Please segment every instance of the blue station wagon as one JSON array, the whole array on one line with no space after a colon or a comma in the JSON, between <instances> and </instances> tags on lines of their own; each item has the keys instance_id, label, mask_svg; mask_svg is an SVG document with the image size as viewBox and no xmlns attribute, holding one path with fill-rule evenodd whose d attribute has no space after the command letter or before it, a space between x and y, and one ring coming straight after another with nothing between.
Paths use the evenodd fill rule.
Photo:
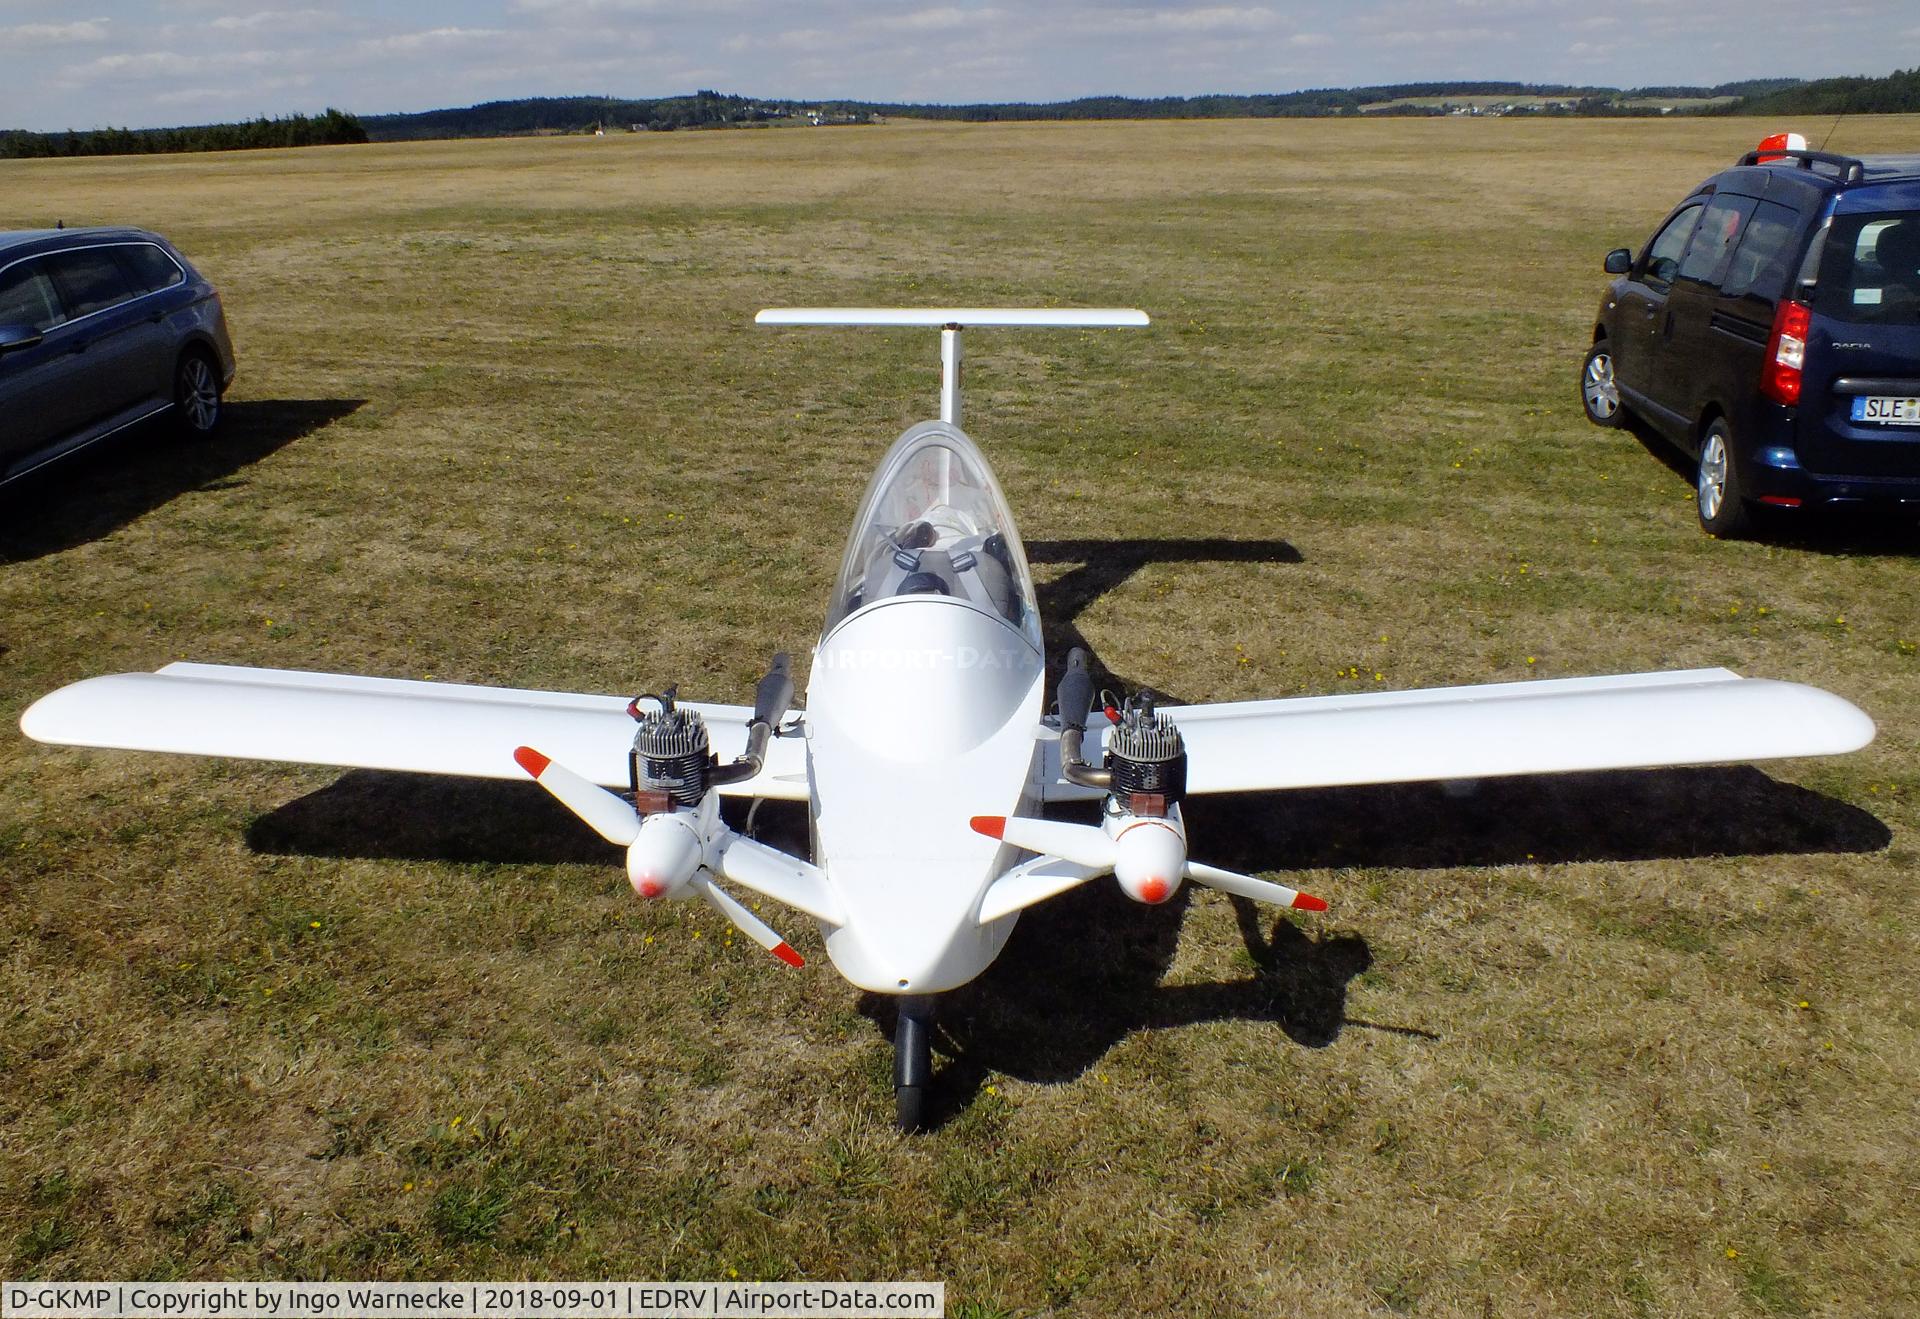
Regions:
<instances>
[{"instance_id":1,"label":"blue station wagon","mask_svg":"<svg viewBox=\"0 0 1920 1319\"><path fill-rule=\"evenodd\" d=\"M1813 151L1782 135L1699 185L1668 215L1639 254L1616 248L1604 261L1611 276L1581 371L1582 403L1590 422L1616 427L1631 413L1696 460L1697 515L1705 531L1725 537L1747 532L1757 506L1783 510L1871 504L1920 508L1920 156L1853 157Z\"/></svg>"},{"instance_id":2,"label":"blue station wagon","mask_svg":"<svg viewBox=\"0 0 1920 1319\"><path fill-rule=\"evenodd\" d=\"M0 231L0 484L147 419L169 413L187 435L210 435L220 421L222 397L236 370L219 294L170 243L156 234L128 227Z\"/></svg>"}]
</instances>

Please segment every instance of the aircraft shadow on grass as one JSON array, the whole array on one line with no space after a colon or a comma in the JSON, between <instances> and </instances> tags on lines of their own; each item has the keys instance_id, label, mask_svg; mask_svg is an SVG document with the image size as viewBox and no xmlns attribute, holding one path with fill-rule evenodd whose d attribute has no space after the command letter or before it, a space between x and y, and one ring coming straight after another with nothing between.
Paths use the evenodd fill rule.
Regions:
<instances>
[{"instance_id":1,"label":"aircraft shadow on grass","mask_svg":"<svg viewBox=\"0 0 1920 1319\"><path fill-rule=\"evenodd\" d=\"M1420 783L1192 798L1185 808L1196 854L1206 862L1244 871L1391 868L1425 869L1586 861L1874 851L1889 844L1890 830L1866 811L1743 766L1602 772L1487 780L1467 791ZM1191 890L1162 907L1136 905L1098 880L1024 912L1001 957L975 982L941 997L934 1026L945 1062L930 1097L936 1124L963 1109L991 1072L1046 1084L1078 1077L1134 1031L1230 1019L1271 1022L1298 1046L1325 1047L1349 1024L1427 1037L1419 1026L1356 1022L1345 1014L1347 986L1373 962L1367 941L1350 933L1316 933L1325 920L1271 919L1252 903L1230 898L1253 974L1229 983L1166 986ZM618 864L618 853L578 826L578 821L534 783L464 780L357 770L254 821L247 842L267 853L515 864ZM1074 621L1089 604L1147 563L1178 561L1298 563L1302 556L1284 541L1037 541L1027 547L1034 562L1079 564L1038 588L1054 657L1085 642ZM765 842L804 855L808 847L806 807L798 803L768 802L755 814L754 833ZM899 1000L863 994L861 1009L890 1039ZM1111 676L1095 661L1096 673L1118 689L1139 685ZM1339 904L1337 879L1322 895ZM730 803L730 818L740 825L745 811Z\"/></svg>"},{"instance_id":2,"label":"aircraft shadow on grass","mask_svg":"<svg viewBox=\"0 0 1920 1319\"><path fill-rule=\"evenodd\" d=\"M0 491L0 563L37 559L104 538L189 491L220 488L244 468L359 409L364 399L288 399L228 402L218 433L208 440L186 441L173 437L164 419L138 426L40 470Z\"/></svg>"}]
</instances>

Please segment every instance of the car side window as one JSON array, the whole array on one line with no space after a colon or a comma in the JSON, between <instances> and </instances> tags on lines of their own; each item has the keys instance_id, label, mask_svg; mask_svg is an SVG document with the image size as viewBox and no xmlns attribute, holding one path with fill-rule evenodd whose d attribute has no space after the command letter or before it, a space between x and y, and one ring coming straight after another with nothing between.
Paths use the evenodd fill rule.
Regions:
<instances>
[{"instance_id":1,"label":"car side window","mask_svg":"<svg viewBox=\"0 0 1920 1319\"><path fill-rule=\"evenodd\" d=\"M1751 215L1739 240L1721 285L1725 296L1737 298L1752 296L1773 303L1784 293L1794 241L1801 219L1793 209L1761 200Z\"/></svg>"},{"instance_id":2,"label":"car side window","mask_svg":"<svg viewBox=\"0 0 1920 1319\"><path fill-rule=\"evenodd\" d=\"M45 258L63 299L69 316L76 319L127 300L133 296L133 290L109 248L101 247L52 254Z\"/></svg>"},{"instance_id":3,"label":"car side window","mask_svg":"<svg viewBox=\"0 0 1920 1319\"><path fill-rule=\"evenodd\" d=\"M1757 204L1757 199L1723 192L1706 205L1686 252L1679 264L1676 279L1716 284L1728 256L1746 220Z\"/></svg>"},{"instance_id":4,"label":"car side window","mask_svg":"<svg viewBox=\"0 0 1920 1319\"><path fill-rule=\"evenodd\" d=\"M1678 271L1680 259L1699 219L1705 203L1693 203L1678 211L1652 240L1642 258L1641 277L1649 283L1665 286L1670 284Z\"/></svg>"},{"instance_id":5,"label":"car side window","mask_svg":"<svg viewBox=\"0 0 1920 1319\"><path fill-rule=\"evenodd\" d=\"M152 292L183 282L186 277L179 265L162 249L152 243L138 243L119 246L113 249L122 262L135 293Z\"/></svg>"},{"instance_id":6,"label":"car side window","mask_svg":"<svg viewBox=\"0 0 1920 1319\"><path fill-rule=\"evenodd\" d=\"M57 294L39 260L27 260L15 264L0 275L0 325L30 324L37 331L46 331L66 319Z\"/></svg>"}]
</instances>

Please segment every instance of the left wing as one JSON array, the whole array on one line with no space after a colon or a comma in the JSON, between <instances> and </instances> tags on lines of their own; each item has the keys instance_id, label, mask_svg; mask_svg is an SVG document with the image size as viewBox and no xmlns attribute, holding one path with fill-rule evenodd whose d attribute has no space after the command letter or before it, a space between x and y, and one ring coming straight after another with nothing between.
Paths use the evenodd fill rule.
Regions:
<instances>
[{"instance_id":1,"label":"left wing","mask_svg":"<svg viewBox=\"0 0 1920 1319\"><path fill-rule=\"evenodd\" d=\"M1741 677L1725 668L1161 708L1182 734L1188 754L1187 792L1196 794L1733 762L1842 753L1865 746L1876 734L1872 720L1841 696L1799 684Z\"/></svg>"},{"instance_id":2,"label":"left wing","mask_svg":"<svg viewBox=\"0 0 1920 1319\"><path fill-rule=\"evenodd\" d=\"M635 729L623 697L562 693L178 662L153 673L95 677L61 688L31 705L20 718L23 732L39 741L82 746L232 757L484 778L523 779L514 748L532 744L603 787L624 788L629 784L628 753ZM719 789L733 795L806 801L809 794L802 741L775 738L759 776ZM685 703L705 717L715 754L725 763L744 749L752 707Z\"/></svg>"}]
</instances>

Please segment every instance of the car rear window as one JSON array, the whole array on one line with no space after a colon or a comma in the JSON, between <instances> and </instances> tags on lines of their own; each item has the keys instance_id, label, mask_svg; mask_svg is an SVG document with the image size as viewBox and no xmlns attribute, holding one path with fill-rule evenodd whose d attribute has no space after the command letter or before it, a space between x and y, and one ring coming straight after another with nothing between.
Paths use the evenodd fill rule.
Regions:
<instances>
[{"instance_id":1,"label":"car rear window","mask_svg":"<svg viewBox=\"0 0 1920 1319\"><path fill-rule=\"evenodd\" d=\"M1821 259L1815 302L1816 310L1839 321L1858 323L1920 323L1920 211L1834 215Z\"/></svg>"},{"instance_id":2,"label":"car rear window","mask_svg":"<svg viewBox=\"0 0 1920 1319\"><path fill-rule=\"evenodd\" d=\"M183 281L185 277L179 265L163 250L150 243L123 245L115 249L125 266L132 286L137 293L145 293L168 287Z\"/></svg>"},{"instance_id":3,"label":"car rear window","mask_svg":"<svg viewBox=\"0 0 1920 1319\"><path fill-rule=\"evenodd\" d=\"M59 287L69 316L77 318L126 300L134 294L110 248L101 247L51 254L45 259Z\"/></svg>"},{"instance_id":4,"label":"car rear window","mask_svg":"<svg viewBox=\"0 0 1920 1319\"><path fill-rule=\"evenodd\" d=\"M0 325L32 325L37 331L45 331L64 319L57 294L38 260L28 260L16 264L0 274Z\"/></svg>"}]
</instances>

